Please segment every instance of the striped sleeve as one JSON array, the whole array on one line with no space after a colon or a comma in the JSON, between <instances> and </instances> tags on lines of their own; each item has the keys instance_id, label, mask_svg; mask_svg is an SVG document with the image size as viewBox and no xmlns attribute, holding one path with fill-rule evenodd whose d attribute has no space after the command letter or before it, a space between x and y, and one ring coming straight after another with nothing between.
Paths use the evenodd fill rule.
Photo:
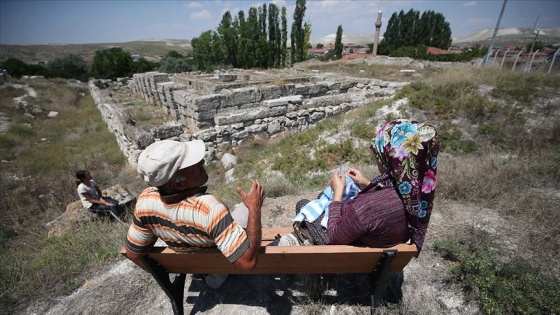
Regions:
<instances>
[{"instance_id":1,"label":"striped sleeve","mask_svg":"<svg viewBox=\"0 0 560 315\"><path fill-rule=\"evenodd\" d=\"M152 230L140 220L138 212L141 208L144 200L149 194L148 189L139 196L134 212L133 220L126 237L125 244L128 250L136 253L141 254L148 252L157 240L157 236L155 236Z\"/></svg>"},{"instance_id":2,"label":"striped sleeve","mask_svg":"<svg viewBox=\"0 0 560 315\"><path fill-rule=\"evenodd\" d=\"M211 218L208 228L210 237L214 239L218 248L230 262L234 262L242 256L249 247L249 241L245 231L238 223L234 221L228 209L220 202L216 202L211 206L208 217Z\"/></svg>"}]
</instances>

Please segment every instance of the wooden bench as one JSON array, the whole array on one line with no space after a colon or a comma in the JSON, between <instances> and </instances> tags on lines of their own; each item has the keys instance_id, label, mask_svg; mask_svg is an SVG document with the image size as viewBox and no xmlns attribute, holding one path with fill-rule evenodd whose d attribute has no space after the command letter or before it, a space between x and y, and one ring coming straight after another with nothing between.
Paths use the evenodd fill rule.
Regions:
<instances>
[{"instance_id":1,"label":"wooden bench","mask_svg":"<svg viewBox=\"0 0 560 315\"><path fill-rule=\"evenodd\" d=\"M273 246L267 246L278 234L282 235L292 232L292 227L286 228L263 228L262 233L262 239L258 262L256 268L246 271L237 268L227 260L218 249L195 250L188 252L176 252L166 247L154 247L142 260L152 275L171 301L174 315L184 315L183 305L184 287L186 274L319 274L372 273L373 289L371 295L371 313L378 306L386 287L388 272L401 272L417 252L416 245L402 244L388 248L376 248L346 245L300 246L291 247ZM169 277L170 273L177 274L172 282ZM123 246L120 253L125 255L125 250Z\"/></svg>"}]
</instances>

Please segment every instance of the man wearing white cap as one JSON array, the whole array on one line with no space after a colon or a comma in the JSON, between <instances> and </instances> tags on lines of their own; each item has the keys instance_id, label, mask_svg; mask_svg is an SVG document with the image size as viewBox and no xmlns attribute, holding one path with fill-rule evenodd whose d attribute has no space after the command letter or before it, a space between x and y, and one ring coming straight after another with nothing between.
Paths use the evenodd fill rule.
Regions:
<instances>
[{"instance_id":1,"label":"man wearing white cap","mask_svg":"<svg viewBox=\"0 0 560 315\"><path fill-rule=\"evenodd\" d=\"M237 191L245 205L236 206L231 212L218 198L206 192L207 187L203 186L209 178L204 168L205 145L203 141L180 142L169 140L162 140L149 145L140 155L138 161L138 170L150 187L144 190L138 198L134 212L133 221L129 229L125 243L128 258L142 266L141 259L155 243L158 237L167 243L170 248L179 251L195 247L200 248L217 247L232 264L241 269L248 270L256 266L261 239L261 207L265 196L264 189L258 180L253 180L250 190L247 194L238 186ZM215 288L225 281L225 275L211 275L206 282Z\"/></svg>"}]
</instances>

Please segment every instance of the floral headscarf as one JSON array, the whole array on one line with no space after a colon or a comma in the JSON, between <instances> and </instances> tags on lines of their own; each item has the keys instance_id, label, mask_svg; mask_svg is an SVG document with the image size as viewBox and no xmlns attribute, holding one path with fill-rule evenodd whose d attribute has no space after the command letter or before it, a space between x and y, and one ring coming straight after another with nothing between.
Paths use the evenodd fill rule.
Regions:
<instances>
[{"instance_id":1,"label":"floral headscarf","mask_svg":"<svg viewBox=\"0 0 560 315\"><path fill-rule=\"evenodd\" d=\"M387 123L379 130L372 146L375 158L386 168L387 173L381 175L390 176L398 194L403 202L406 212L407 221L411 230L412 240L417 246L420 252L423 244L432 210L436 184L437 162L437 157L439 146L439 141L434 127L428 124L409 120L399 119Z\"/></svg>"}]
</instances>

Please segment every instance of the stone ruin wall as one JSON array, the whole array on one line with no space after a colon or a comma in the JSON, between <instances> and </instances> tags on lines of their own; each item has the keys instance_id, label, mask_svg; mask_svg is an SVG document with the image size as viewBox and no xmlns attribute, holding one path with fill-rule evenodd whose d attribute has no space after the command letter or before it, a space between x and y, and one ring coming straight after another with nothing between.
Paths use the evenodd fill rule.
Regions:
<instances>
[{"instance_id":1,"label":"stone ruin wall","mask_svg":"<svg viewBox=\"0 0 560 315\"><path fill-rule=\"evenodd\" d=\"M270 138L284 132L304 130L328 117L349 111L367 103L392 97L405 83L353 77L342 77L327 73L314 72L305 74L297 73L291 75L239 70L234 72L197 75L188 73L170 75L164 73L152 72L137 74L127 80L126 88L153 105L161 108L169 117L169 121L162 125L145 130L135 128L131 118L123 110L123 106L112 99L107 81L93 80L89 83L90 90L110 130L116 135L118 144L131 163L135 165L140 152L155 140L172 139L183 141L202 139L208 147L207 158L212 159L248 138Z\"/></svg>"}]
</instances>

